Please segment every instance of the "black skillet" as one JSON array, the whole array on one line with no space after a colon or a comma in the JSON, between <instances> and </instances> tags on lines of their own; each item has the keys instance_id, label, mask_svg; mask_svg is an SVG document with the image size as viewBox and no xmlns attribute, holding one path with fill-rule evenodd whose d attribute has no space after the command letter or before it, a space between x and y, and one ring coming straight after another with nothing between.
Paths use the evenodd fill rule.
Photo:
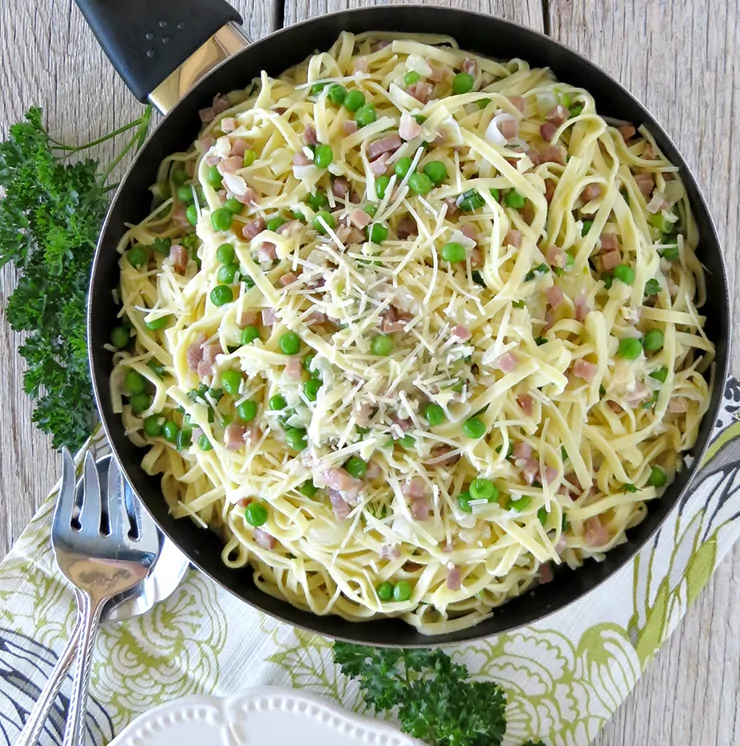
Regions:
<instances>
[{"instance_id":1,"label":"black skillet","mask_svg":"<svg viewBox=\"0 0 740 746\"><path fill-rule=\"evenodd\" d=\"M158 480L148 477L140 467L142 452L127 439L119 416L112 412L108 383L112 357L104 348L117 321L112 291L119 284L116 247L127 223L138 222L149 213L152 198L148 189L156 180L158 163L170 153L186 149L199 133L198 110L209 105L215 94L243 87L264 68L273 77L317 50L328 49L342 30L358 32L373 30L445 34L454 36L465 49L490 58L522 57L535 66L550 66L559 78L594 94L600 114L647 125L668 158L680 167L701 236L699 255L708 272L711 292L703 312L707 317L706 329L717 349L716 382L709 409L692 452L698 465L717 416L729 358L729 303L726 273L716 231L695 180L672 142L642 105L612 78L572 51L541 34L489 16L452 8L384 5L328 15L286 28L248 46L215 68L181 97L146 143L118 189L103 229L94 262L89 299L88 330L91 369L98 407L108 438L131 484L163 530L198 567L220 585L253 606L280 619L327 636L361 643L410 646L459 642L496 634L533 622L575 601L614 574L650 539L687 488L695 469L685 469L660 500L650 502L647 518L628 533L628 541L610 552L602 563L590 561L577 571L559 570L554 581L506 604L480 625L430 639L403 622L391 619L352 624L334 616L316 616L258 591L248 570L231 571L222 564L220 539L185 519L175 520L169 515ZM223 0L128 0L122 3L105 0L76 0L120 75L139 99L163 101L160 83L168 77L170 89L184 85L177 75L198 66L191 54L227 23L242 20Z\"/></svg>"}]
</instances>

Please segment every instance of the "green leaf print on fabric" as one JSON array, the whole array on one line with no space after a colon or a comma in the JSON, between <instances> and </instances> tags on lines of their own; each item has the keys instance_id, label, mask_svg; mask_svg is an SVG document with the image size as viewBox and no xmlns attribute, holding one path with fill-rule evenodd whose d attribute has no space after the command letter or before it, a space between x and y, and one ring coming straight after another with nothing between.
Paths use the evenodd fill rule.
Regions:
<instances>
[{"instance_id":1,"label":"green leaf print on fabric","mask_svg":"<svg viewBox=\"0 0 740 746\"><path fill-rule=\"evenodd\" d=\"M293 638L280 643L277 651L266 658L265 662L271 663L279 668L291 686L300 690L304 689L332 699L350 709L361 709L357 685L340 674L339 669L333 662L332 651L333 642L320 636L295 628Z\"/></svg>"},{"instance_id":2,"label":"green leaf print on fabric","mask_svg":"<svg viewBox=\"0 0 740 746\"><path fill-rule=\"evenodd\" d=\"M459 651L475 675L497 681L507 692L507 743L519 743L528 739L541 738L553 746L586 742L594 737L636 682L640 673L639 659L624 630L615 624L604 623L589 628L576 645L565 635L555 630L542 630L536 627L525 628L481 644L464 645Z\"/></svg>"},{"instance_id":3,"label":"green leaf print on fabric","mask_svg":"<svg viewBox=\"0 0 740 746\"><path fill-rule=\"evenodd\" d=\"M219 657L225 646L229 624L218 600L219 588L209 579L195 571L191 571L184 582L169 599L158 604L147 614L124 623L105 627L101 630L93 663L92 682L98 698L107 703L108 713L117 729L128 723L132 713L141 712L159 704L190 694L210 694L214 692L220 677L221 661Z\"/></svg>"}]
</instances>

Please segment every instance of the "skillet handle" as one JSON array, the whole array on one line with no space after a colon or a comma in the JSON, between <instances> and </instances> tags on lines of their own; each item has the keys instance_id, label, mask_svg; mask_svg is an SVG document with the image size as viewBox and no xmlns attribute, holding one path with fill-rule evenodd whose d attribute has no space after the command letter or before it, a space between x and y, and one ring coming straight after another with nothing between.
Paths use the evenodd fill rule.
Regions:
<instances>
[{"instance_id":1,"label":"skillet handle","mask_svg":"<svg viewBox=\"0 0 740 746\"><path fill-rule=\"evenodd\" d=\"M116 70L137 99L146 103L152 92L183 64L193 53L228 23L242 23L241 15L224 0L105 0L75 0L97 39Z\"/></svg>"}]
</instances>

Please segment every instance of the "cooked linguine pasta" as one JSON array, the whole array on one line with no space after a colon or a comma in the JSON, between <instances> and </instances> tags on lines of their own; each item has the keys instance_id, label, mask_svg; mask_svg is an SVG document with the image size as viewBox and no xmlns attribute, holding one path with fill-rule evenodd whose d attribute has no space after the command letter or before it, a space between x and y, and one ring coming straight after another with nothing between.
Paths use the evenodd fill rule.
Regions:
<instances>
[{"instance_id":1,"label":"cooked linguine pasta","mask_svg":"<svg viewBox=\"0 0 740 746\"><path fill-rule=\"evenodd\" d=\"M202 113L205 128L190 150L167 157L160 168L153 214L128 230L120 246L122 325L113 332L112 395L132 441L147 449L142 468L160 476L171 511L221 534L226 565L251 570L259 588L304 609L357 621L396 615L430 635L475 625L508 599L551 579L553 565L578 566L618 545L684 465L709 401L714 348L704 331L705 274L695 252L699 238L677 169L665 160L648 131L598 116L592 96L519 59L499 63L463 52L452 38L343 34L329 52L319 53L274 80L265 73L246 90L219 97Z\"/></svg>"}]
</instances>

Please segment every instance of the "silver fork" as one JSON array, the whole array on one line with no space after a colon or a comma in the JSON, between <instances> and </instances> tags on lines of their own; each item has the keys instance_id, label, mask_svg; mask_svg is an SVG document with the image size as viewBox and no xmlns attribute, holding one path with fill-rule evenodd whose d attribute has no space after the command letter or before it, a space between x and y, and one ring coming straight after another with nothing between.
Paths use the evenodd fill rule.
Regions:
<instances>
[{"instance_id":1,"label":"silver fork","mask_svg":"<svg viewBox=\"0 0 740 746\"><path fill-rule=\"evenodd\" d=\"M62 483L52 525L52 542L58 566L78 592L79 616L81 627L76 667L63 746L82 746L93 645L104 606L111 598L130 589L146 577L157 555L159 543L156 532L141 530L143 517L137 503L127 506L121 476L115 461L110 464L106 489L102 491L95 462L91 453L87 454L84 464L82 502L78 512L75 503L75 469L71 455L65 450Z\"/></svg>"}]
</instances>

